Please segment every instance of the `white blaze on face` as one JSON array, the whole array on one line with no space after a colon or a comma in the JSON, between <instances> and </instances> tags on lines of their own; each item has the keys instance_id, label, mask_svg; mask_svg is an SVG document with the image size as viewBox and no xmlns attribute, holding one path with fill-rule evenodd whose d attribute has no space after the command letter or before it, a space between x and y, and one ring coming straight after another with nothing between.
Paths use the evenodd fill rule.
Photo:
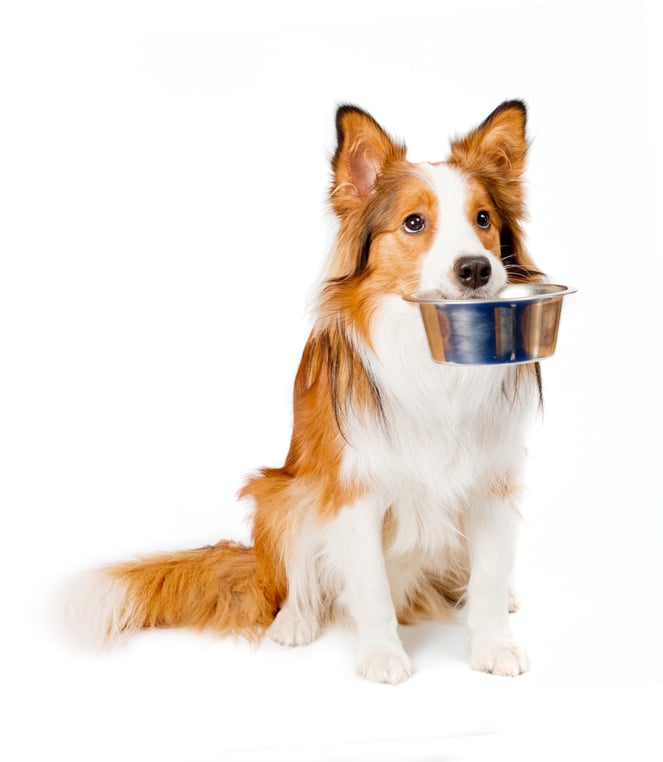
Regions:
<instances>
[{"instance_id":1,"label":"white blaze on face","mask_svg":"<svg viewBox=\"0 0 663 762\"><path fill-rule=\"evenodd\" d=\"M437 231L431 247L422 262L420 290L437 289L447 298L461 298L467 294L454 275L454 265L461 256L486 256L490 262L492 272L490 280L480 295L490 296L496 294L507 282L506 272L500 260L490 251L486 249L479 238L475 224L468 216L470 189L468 183L462 173L444 164L422 166L438 198L438 208Z\"/></svg>"}]
</instances>

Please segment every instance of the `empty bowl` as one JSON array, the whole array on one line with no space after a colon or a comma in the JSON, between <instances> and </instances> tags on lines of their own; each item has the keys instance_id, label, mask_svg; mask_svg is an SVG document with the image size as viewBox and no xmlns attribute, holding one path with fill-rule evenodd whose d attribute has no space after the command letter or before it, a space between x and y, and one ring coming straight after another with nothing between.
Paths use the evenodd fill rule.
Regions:
<instances>
[{"instance_id":1,"label":"empty bowl","mask_svg":"<svg viewBox=\"0 0 663 762\"><path fill-rule=\"evenodd\" d=\"M544 283L509 284L496 296L489 298L444 299L438 291L419 292L405 299L419 306L432 356L436 362L463 365L486 365L534 362L552 355L555 351L563 299L577 290L563 285Z\"/></svg>"}]
</instances>

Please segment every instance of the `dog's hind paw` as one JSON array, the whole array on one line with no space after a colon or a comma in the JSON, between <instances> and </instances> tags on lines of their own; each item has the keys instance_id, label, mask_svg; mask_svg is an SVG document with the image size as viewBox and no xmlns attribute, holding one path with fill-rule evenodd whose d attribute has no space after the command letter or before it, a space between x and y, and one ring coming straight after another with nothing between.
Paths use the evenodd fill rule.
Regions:
<instances>
[{"instance_id":1,"label":"dog's hind paw","mask_svg":"<svg viewBox=\"0 0 663 762\"><path fill-rule=\"evenodd\" d=\"M320 632L319 622L315 619L303 617L291 607L286 604L278 613L274 621L267 631L268 637L279 644L287 646L297 646L306 645L316 640Z\"/></svg>"}]
</instances>

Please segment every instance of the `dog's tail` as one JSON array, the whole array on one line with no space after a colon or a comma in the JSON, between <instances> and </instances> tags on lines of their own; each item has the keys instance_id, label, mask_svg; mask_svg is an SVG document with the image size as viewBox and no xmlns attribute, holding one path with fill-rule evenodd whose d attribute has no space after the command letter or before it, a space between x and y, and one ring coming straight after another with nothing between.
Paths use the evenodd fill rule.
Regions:
<instances>
[{"instance_id":1,"label":"dog's tail","mask_svg":"<svg viewBox=\"0 0 663 762\"><path fill-rule=\"evenodd\" d=\"M68 598L66 616L68 630L89 645L102 645L116 638L142 628L185 626L201 629L208 628L223 634L239 634L252 638L257 637L272 621L276 612L276 606L268 588L261 584L254 548L223 540L216 545L114 565L87 574L80 579Z\"/></svg>"}]
</instances>

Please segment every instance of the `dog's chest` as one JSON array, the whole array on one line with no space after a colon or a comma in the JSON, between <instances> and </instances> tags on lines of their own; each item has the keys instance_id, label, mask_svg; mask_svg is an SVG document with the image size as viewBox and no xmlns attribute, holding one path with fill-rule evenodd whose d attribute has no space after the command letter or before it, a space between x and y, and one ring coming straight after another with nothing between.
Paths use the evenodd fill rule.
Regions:
<instances>
[{"instance_id":1,"label":"dog's chest","mask_svg":"<svg viewBox=\"0 0 663 762\"><path fill-rule=\"evenodd\" d=\"M513 454L505 459L503 447L515 444L507 442L506 432L488 418L482 423L475 414L467 418L442 403L437 411L431 410L425 418L414 414L410 410L385 403L386 422L355 425L350 446L346 448L343 466L346 477L367 486L378 499L382 510L389 510L393 519L390 555L405 556L416 552L435 553L455 546L461 535L462 517L469 504L489 492L491 482L510 467L506 464Z\"/></svg>"},{"instance_id":2,"label":"dog's chest","mask_svg":"<svg viewBox=\"0 0 663 762\"><path fill-rule=\"evenodd\" d=\"M344 460L345 473L373 485L397 500L405 493L411 495L416 493L429 501L452 506L504 467L504 463L511 460L520 440L518 422L509 418L499 379L487 379L492 390L486 389L486 382L467 373L456 374L457 369L444 369L454 377L446 380L442 373L435 394L426 394L411 388L405 397L394 397L386 393L383 399L384 419L362 419L354 422ZM481 400L472 399L472 386L481 384Z\"/></svg>"},{"instance_id":3,"label":"dog's chest","mask_svg":"<svg viewBox=\"0 0 663 762\"><path fill-rule=\"evenodd\" d=\"M432 361L417 313L397 306L396 316L383 314L374 331L375 352L365 358L382 394L384 420L360 418L353 423L343 462L344 477L365 483L381 497L394 514L401 529L399 541L404 552L417 547L438 547L448 542L469 502L489 492L495 481L509 472L519 471L524 452L524 426L530 396L525 385L515 393L516 368L502 366L464 368L438 365Z\"/></svg>"}]
</instances>

